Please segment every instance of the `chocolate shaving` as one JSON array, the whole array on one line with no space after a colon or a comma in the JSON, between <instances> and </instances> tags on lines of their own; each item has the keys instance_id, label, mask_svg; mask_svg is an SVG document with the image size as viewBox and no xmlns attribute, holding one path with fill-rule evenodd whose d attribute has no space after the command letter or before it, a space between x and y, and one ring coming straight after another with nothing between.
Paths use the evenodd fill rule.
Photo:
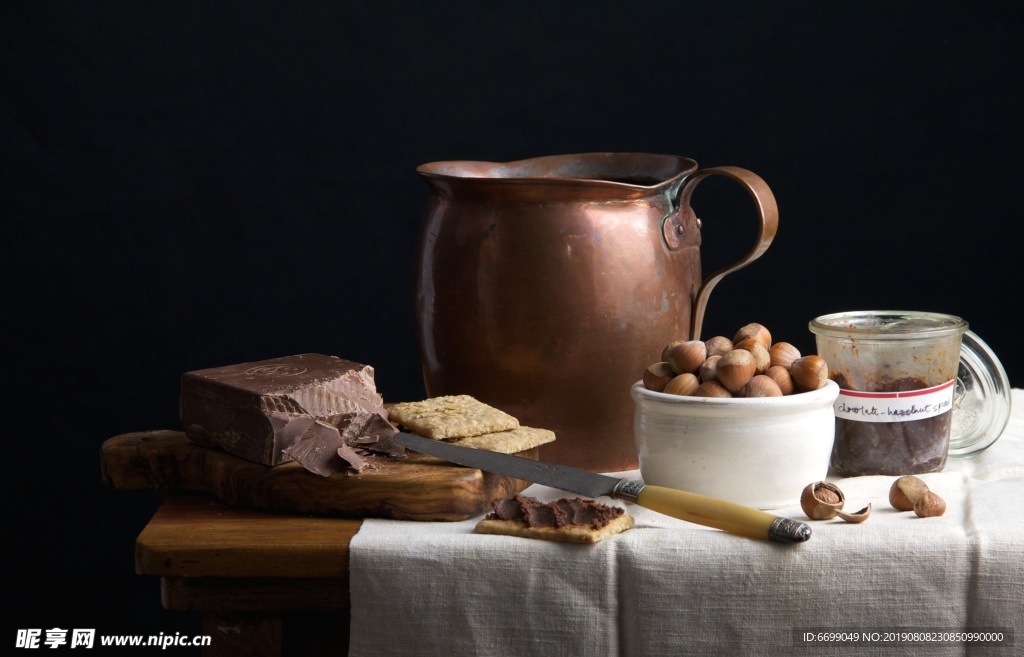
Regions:
<instances>
[{"instance_id":1,"label":"chocolate shaving","mask_svg":"<svg viewBox=\"0 0 1024 657\"><path fill-rule=\"evenodd\" d=\"M337 455L347 462L350 469L354 470L358 473L369 467L369 463L349 445L342 444L337 450Z\"/></svg>"},{"instance_id":2,"label":"chocolate shaving","mask_svg":"<svg viewBox=\"0 0 1024 657\"><path fill-rule=\"evenodd\" d=\"M314 421L304 433L298 442L285 450L285 454L292 458L309 471L322 476L328 477L347 468L351 462L347 463L339 453L340 448L344 447L344 443L338 430L335 426L319 421Z\"/></svg>"},{"instance_id":3,"label":"chocolate shaving","mask_svg":"<svg viewBox=\"0 0 1024 657\"><path fill-rule=\"evenodd\" d=\"M275 433L280 436L280 444L284 446L284 450L300 441L303 435L317 419L307 414L296 414L272 412L266 415Z\"/></svg>"},{"instance_id":4,"label":"chocolate shaving","mask_svg":"<svg viewBox=\"0 0 1024 657\"><path fill-rule=\"evenodd\" d=\"M336 425L341 433L343 441L348 446L399 457L405 454L405 448L394 440L397 431L390 423L385 416L378 412L359 411L351 415L338 418Z\"/></svg>"},{"instance_id":5,"label":"chocolate shaving","mask_svg":"<svg viewBox=\"0 0 1024 657\"><path fill-rule=\"evenodd\" d=\"M370 464L365 457L371 453L382 453L394 456L404 456L404 448L393 439L398 432L381 414L359 410L351 414L335 415L321 420L306 416L297 416L284 427L283 432L302 430L300 435L284 453L310 471L322 476L348 471L363 472Z\"/></svg>"},{"instance_id":6,"label":"chocolate shaving","mask_svg":"<svg viewBox=\"0 0 1024 657\"><path fill-rule=\"evenodd\" d=\"M351 470L362 472L371 464L363 457L371 452L381 452L396 456L404 455L404 448L393 440L396 430L379 414L360 411L351 416L330 418L339 424L309 419L309 425L295 444L285 450L285 454L313 473L323 476L330 476L336 473ZM301 418L292 423L302 423Z\"/></svg>"}]
</instances>

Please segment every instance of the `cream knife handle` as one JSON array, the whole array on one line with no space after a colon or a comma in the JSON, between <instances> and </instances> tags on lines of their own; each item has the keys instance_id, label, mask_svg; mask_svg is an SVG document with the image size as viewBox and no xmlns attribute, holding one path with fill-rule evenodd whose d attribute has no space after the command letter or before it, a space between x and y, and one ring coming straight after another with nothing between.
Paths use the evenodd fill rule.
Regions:
<instances>
[{"instance_id":1,"label":"cream knife handle","mask_svg":"<svg viewBox=\"0 0 1024 657\"><path fill-rule=\"evenodd\" d=\"M808 525L749 507L694 493L659 486L643 485L636 494L634 503L649 509L690 522L719 529L731 533L747 537L789 543L804 542L810 538L811 530Z\"/></svg>"}]
</instances>

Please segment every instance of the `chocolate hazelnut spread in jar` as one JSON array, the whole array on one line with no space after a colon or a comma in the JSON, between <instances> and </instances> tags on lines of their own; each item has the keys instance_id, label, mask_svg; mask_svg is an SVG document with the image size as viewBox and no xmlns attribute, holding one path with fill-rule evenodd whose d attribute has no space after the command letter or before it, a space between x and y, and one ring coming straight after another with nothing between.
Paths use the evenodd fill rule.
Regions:
<instances>
[{"instance_id":1,"label":"chocolate hazelnut spread in jar","mask_svg":"<svg viewBox=\"0 0 1024 657\"><path fill-rule=\"evenodd\" d=\"M969 325L958 317L933 313L897 311L861 311L825 315L812 321L809 328L816 336L817 353L828 363L830 376L841 388L835 404L836 428L831 461L832 470L842 476L915 474L939 471L945 466L949 448L962 338Z\"/></svg>"}]
</instances>

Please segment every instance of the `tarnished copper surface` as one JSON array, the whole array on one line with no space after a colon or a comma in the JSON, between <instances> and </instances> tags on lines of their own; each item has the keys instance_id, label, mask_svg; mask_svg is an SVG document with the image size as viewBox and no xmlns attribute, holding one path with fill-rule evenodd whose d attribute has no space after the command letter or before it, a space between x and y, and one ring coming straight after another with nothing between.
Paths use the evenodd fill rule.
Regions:
<instances>
[{"instance_id":1,"label":"tarnished copper surface","mask_svg":"<svg viewBox=\"0 0 1024 657\"><path fill-rule=\"evenodd\" d=\"M455 161L425 164L417 170L434 191L422 227L418 259L416 313L424 378L428 395L469 394L516 416L524 425L552 429L558 440L541 448L541 459L597 471L618 471L638 467L632 427L633 403L628 390L669 340L699 335L708 293L724 275L749 263L768 249L777 229L777 208L771 191L756 174L734 167L699 169L694 161L673 155L592 153L538 158L507 163ZM708 175L724 175L742 184L756 200L760 224L759 240L743 260L701 281L699 223L688 203L695 186Z\"/></svg>"}]
</instances>

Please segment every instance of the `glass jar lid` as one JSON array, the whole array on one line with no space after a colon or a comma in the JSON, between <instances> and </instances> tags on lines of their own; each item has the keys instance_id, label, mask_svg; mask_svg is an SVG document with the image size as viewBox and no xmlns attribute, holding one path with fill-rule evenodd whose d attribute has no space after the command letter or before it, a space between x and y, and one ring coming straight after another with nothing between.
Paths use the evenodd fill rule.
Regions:
<instances>
[{"instance_id":1,"label":"glass jar lid","mask_svg":"<svg viewBox=\"0 0 1024 657\"><path fill-rule=\"evenodd\" d=\"M910 311L854 311L825 315L815 318L810 324L809 328L813 333L837 339L864 340L880 339L889 340L910 340L951 336L965 332L968 328L968 323L956 316L938 313Z\"/></svg>"},{"instance_id":2,"label":"glass jar lid","mask_svg":"<svg viewBox=\"0 0 1024 657\"><path fill-rule=\"evenodd\" d=\"M1011 410L1011 392L1008 378L1002 365L994 353L983 340L970 330L962 335L962 346L954 400L951 434L948 455L955 457L974 456L992 445L999 437L1009 421Z\"/></svg>"}]
</instances>

